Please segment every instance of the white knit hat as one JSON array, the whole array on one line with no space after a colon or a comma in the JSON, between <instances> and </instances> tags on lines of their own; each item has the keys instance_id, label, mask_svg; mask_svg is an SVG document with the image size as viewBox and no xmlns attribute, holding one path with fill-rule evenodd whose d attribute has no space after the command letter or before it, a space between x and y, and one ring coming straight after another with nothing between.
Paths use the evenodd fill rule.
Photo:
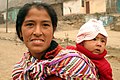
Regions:
<instances>
[{"instance_id":1,"label":"white knit hat","mask_svg":"<svg viewBox=\"0 0 120 80\"><path fill-rule=\"evenodd\" d=\"M108 37L108 35L103 25L103 22L99 20L95 19L91 19L83 25L81 27L79 30L78 34L77 35L76 43L80 43L85 40L90 40L95 38L99 33L105 36L106 37Z\"/></svg>"}]
</instances>

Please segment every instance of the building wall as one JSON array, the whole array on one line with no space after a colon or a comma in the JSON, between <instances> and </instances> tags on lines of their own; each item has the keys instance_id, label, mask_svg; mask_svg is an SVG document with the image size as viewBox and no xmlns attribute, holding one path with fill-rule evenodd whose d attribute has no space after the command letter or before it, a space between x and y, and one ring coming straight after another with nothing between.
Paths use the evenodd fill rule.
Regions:
<instances>
[{"instance_id":1,"label":"building wall","mask_svg":"<svg viewBox=\"0 0 120 80\"><path fill-rule=\"evenodd\" d=\"M4 20L6 20L6 12L3 12L2 15L4 16Z\"/></svg>"},{"instance_id":2,"label":"building wall","mask_svg":"<svg viewBox=\"0 0 120 80\"><path fill-rule=\"evenodd\" d=\"M120 13L120 0L117 0L117 5L116 3L117 8L117 12Z\"/></svg>"},{"instance_id":3,"label":"building wall","mask_svg":"<svg viewBox=\"0 0 120 80\"><path fill-rule=\"evenodd\" d=\"M3 14L0 13L0 24L6 23L5 22Z\"/></svg>"},{"instance_id":4,"label":"building wall","mask_svg":"<svg viewBox=\"0 0 120 80\"><path fill-rule=\"evenodd\" d=\"M89 8L90 12L89 11L90 14L97 13L102 13L106 12L106 0L84 0L84 7L82 7L82 0L76 0L72 1L74 0L70 0L68 1L64 1L63 6L63 15L76 14L86 14L86 1L89 1L89 6L90 10Z\"/></svg>"},{"instance_id":5,"label":"building wall","mask_svg":"<svg viewBox=\"0 0 120 80\"><path fill-rule=\"evenodd\" d=\"M63 6L62 3L57 3L59 4L51 4L52 6L55 10L59 19L60 18L63 16L63 12L62 7Z\"/></svg>"},{"instance_id":6,"label":"building wall","mask_svg":"<svg viewBox=\"0 0 120 80\"><path fill-rule=\"evenodd\" d=\"M106 12L106 0L89 0L90 2L90 12L91 14L96 13L101 13Z\"/></svg>"},{"instance_id":7,"label":"building wall","mask_svg":"<svg viewBox=\"0 0 120 80\"><path fill-rule=\"evenodd\" d=\"M19 8L13 8L12 10L8 11L8 21L14 23L16 20L17 15Z\"/></svg>"},{"instance_id":8,"label":"building wall","mask_svg":"<svg viewBox=\"0 0 120 80\"><path fill-rule=\"evenodd\" d=\"M75 1L71 0L69 1L64 1L63 4L63 15L76 14L85 13L85 7L82 7L81 2L81 0L73 0Z\"/></svg>"},{"instance_id":9,"label":"building wall","mask_svg":"<svg viewBox=\"0 0 120 80\"><path fill-rule=\"evenodd\" d=\"M36 0L21 0L18 3L15 4L18 4L18 6L12 7L10 7L8 12L8 21L14 23L16 21L17 14L20 7L18 7L24 5L25 3L23 3L23 2L31 2ZM53 6L53 8L55 8L56 13L57 12L58 18L62 16L62 3L58 3L53 1L53 0L51 0L52 2L51 3L47 2L48 3L52 6ZM44 2L47 1L47 0L44 0ZM12 0L15 1L15 0ZM50 1L48 0L48 1ZM24 1L22 2L22 1Z\"/></svg>"}]
</instances>

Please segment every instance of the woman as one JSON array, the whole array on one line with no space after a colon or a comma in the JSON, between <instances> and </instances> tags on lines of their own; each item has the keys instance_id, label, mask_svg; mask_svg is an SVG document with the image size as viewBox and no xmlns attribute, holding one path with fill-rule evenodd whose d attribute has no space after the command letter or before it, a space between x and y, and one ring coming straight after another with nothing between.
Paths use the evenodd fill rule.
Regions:
<instances>
[{"instance_id":1,"label":"woman","mask_svg":"<svg viewBox=\"0 0 120 80\"><path fill-rule=\"evenodd\" d=\"M17 16L16 25L16 29L18 37L23 41L28 49L28 52L25 52L23 57L22 58L14 67L12 74L13 80L48 80L46 79L53 80L63 80L82 79L90 79L94 80L98 79L96 77L95 67L93 63L86 57L78 52L74 50L63 49L57 42L53 40L54 34L55 29L56 31L57 23L57 17L56 13L53 8L49 5L45 3L27 3L20 9Z\"/></svg>"}]
</instances>

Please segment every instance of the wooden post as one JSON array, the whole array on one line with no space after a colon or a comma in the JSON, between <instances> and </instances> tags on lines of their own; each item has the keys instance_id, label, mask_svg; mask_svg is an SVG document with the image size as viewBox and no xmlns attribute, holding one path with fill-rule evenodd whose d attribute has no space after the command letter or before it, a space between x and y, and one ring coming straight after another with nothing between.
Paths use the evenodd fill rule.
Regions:
<instances>
[{"instance_id":1,"label":"wooden post","mask_svg":"<svg viewBox=\"0 0 120 80\"><path fill-rule=\"evenodd\" d=\"M7 0L7 4L6 15L6 34L8 31L8 0Z\"/></svg>"}]
</instances>

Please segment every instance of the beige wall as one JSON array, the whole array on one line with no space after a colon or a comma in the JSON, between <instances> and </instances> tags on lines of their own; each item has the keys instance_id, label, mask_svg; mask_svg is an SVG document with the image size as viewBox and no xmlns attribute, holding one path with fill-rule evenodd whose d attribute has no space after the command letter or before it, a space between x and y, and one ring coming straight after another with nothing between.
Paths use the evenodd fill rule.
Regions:
<instances>
[{"instance_id":1,"label":"beige wall","mask_svg":"<svg viewBox=\"0 0 120 80\"><path fill-rule=\"evenodd\" d=\"M63 15L76 14L85 13L85 11L84 7L81 7L81 0L76 0L72 1L65 1L63 4Z\"/></svg>"},{"instance_id":2,"label":"beige wall","mask_svg":"<svg viewBox=\"0 0 120 80\"><path fill-rule=\"evenodd\" d=\"M95 13L98 12L96 13L106 12L106 0L90 0L90 13L93 14L91 13Z\"/></svg>"},{"instance_id":3,"label":"beige wall","mask_svg":"<svg viewBox=\"0 0 120 80\"><path fill-rule=\"evenodd\" d=\"M69 14L86 14L86 4L84 4L84 7L82 7L82 3L81 3L81 0L74 0L74 1L66 1L63 3L63 15L69 15ZM86 1L89 1L89 5L90 5L90 14L93 14L93 13L102 13L102 12L106 12L106 0L86 0ZM85 3L86 3L86 2Z\"/></svg>"}]
</instances>

